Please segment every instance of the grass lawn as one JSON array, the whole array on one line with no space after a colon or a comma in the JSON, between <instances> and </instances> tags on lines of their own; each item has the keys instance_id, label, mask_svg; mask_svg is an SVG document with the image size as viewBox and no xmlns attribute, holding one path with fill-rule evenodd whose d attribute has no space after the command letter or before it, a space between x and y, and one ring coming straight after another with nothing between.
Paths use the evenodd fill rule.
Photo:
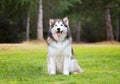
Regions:
<instances>
[{"instance_id":1,"label":"grass lawn","mask_svg":"<svg viewBox=\"0 0 120 84\"><path fill-rule=\"evenodd\" d=\"M83 68L85 72L80 74L67 76L61 75L61 74L53 76L49 76L47 73L47 65L46 61L47 55L47 46L43 44L34 45L32 44L26 45L28 44L14 44L4 45L0 44L0 84L120 84L120 45L73 45L74 53L75 53L75 57L78 61L79 65Z\"/></svg>"}]
</instances>

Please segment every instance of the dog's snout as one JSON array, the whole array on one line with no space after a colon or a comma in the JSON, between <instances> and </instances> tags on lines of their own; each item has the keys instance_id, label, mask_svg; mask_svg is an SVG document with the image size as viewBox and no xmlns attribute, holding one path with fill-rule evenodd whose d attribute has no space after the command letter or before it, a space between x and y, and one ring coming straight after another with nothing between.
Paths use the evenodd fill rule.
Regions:
<instances>
[{"instance_id":1,"label":"dog's snout","mask_svg":"<svg viewBox=\"0 0 120 84\"><path fill-rule=\"evenodd\" d=\"M57 28L58 31L60 31L60 28Z\"/></svg>"}]
</instances>

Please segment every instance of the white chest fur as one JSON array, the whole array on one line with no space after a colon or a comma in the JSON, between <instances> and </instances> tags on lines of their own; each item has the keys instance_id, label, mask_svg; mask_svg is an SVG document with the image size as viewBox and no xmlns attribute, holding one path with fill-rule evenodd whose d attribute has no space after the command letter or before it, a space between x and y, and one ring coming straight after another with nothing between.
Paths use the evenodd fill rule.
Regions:
<instances>
[{"instance_id":1,"label":"white chest fur","mask_svg":"<svg viewBox=\"0 0 120 84\"><path fill-rule=\"evenodd\" d=\"M71 51L71 42L68 40L63 41L65 42L55 42L51 43L48 47L48 54L51 54L56 57L60 57L65 55L69 55Z\"/></svg>"},{"instance_id":2,"label":"white chest fur","mask_svg":"<svg viewBox=\"0 0 120 84\"><path fill-rule=\"evenodd\" d=\"M52 58L52 60L56 63L54 63L56 67L56 71L60 73L64 72L63 71L63 66L65 58L67 57L71 58L69 57L72 56L71 49L71 42L68 40L63 41L65 42L55 42L51 43L48 47L48 58Z\"/></svg>"}]
</instances>

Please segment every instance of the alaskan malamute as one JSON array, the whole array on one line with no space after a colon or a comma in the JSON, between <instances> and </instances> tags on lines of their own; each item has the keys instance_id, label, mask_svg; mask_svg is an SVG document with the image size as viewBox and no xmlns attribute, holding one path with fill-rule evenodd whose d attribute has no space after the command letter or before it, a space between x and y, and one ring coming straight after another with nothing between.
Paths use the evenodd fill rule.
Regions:
<instances>
[{"instance_id":1,"label":"alaskan malamute","mask_svg":"<svg viewBox=\"0 0 120 84\"><path fill-rule=\"evenodd\" d=\"M48 45L48 56L47 60L48 64L48 73L51 75L53 75L57 73L63 73L65 75L69 75L71 73L75 73L73 74L79 73L84 71L81 69L73 55L72 42L72 40L69 26L69 22L67 17L66 17L62 19L50 19L49 22L50 27L49 28L47 41Z\"/></svg>"}]
</instances>

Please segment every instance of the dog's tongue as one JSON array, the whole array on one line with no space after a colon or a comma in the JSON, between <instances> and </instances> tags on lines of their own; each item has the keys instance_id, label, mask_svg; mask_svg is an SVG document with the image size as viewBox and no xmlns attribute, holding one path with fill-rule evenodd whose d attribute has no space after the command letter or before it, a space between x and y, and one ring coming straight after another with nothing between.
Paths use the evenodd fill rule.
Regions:
<instances>
[{"instance_id":1,"label":"dog's tongue","mask_svg":"<svg viewBox=\"0 0 120 84\"><path fill-rule=\"evenodd\" d=\"M57 36L60 37L61 35L61 33L57 33Z\"/></svg>"}]
</instances>

